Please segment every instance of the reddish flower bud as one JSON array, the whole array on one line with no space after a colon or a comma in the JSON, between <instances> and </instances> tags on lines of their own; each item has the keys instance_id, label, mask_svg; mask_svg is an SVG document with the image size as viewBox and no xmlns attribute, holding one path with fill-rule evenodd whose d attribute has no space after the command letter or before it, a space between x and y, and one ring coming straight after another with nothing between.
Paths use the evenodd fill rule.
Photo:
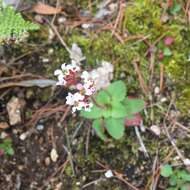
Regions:
<instances>
[{"instance_id":1,"label":"reddish flower bud","mask_svg":"<svg viewBox=\"0 0 190 190\"><path fill-rule=\"evenodd\" d=\"M158 58L160 61L164 59L164 55L163 52L159 52L158 57Z\"/></svg>"},{"instance_id":2,"label":"reddish flower bud","mask_svg":"<svg viewBox=\"0 0 190 190\"><path fill-rule=\"evenodd\" d=\"M174 40L174 38L169 36L164 39L164 44L167 46L169 46L173 44Z\"/></svg>"}]
</instances>

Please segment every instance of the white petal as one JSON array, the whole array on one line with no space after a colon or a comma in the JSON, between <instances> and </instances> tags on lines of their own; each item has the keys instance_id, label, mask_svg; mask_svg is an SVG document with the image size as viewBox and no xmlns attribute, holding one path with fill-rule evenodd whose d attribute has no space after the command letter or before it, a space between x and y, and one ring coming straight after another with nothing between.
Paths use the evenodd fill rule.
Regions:
<instances>
[{"instance_id":1,"label":"white petal","mask_svg":"<svg viewBox=\"0 0 190 190\"><path fill-rule=\"evenodd\" d=\"M59 69L58 69L54 71L54 75L57 75L55 76L60 75L64 73Z\"/></svg>"},{"instance_id":2,"label":"white petal","mask_svg":"<svg viewBox=\"0 0 190 190\"><path fill-rule=\"evenodd\" d=\"M61 65L61 68L64 72L66 69L66 64L65 63Z\"/></svg>"}]
</instances>

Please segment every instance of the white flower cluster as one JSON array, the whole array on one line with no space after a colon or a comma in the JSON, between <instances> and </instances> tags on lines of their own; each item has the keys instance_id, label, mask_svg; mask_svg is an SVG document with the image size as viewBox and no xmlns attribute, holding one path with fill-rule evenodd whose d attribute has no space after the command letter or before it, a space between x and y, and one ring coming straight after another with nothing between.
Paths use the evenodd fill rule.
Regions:
<instances>
[{"instance_id":1,"label":"white flower cluster","mask_svg":"<svg viewBox=\"0 0 190 190\"><path fill-rule=\"evenodd\" d=\"M56 75L58 79L57 85L61 85L74 88L74 89L78 91L74 93L69 92L67 97L66 98L66 104L72 106L72 111L73 113L77 111L77 110L81 110L83 109L86 111L91 111L91 109L93 105L89 100L90 96L92 96L95 92L94 82L91 78L89 73L86 71L80 72L80 68L74 60L72 60L71 64L65 65L67 64L62 64L61 67L61 69L55 70L54 75Z\"/></svg>"},{"instance_id":2,"label":"white flower cluster","mask_svg":"<svg viewBox=\"0 0 190 190\"><path fill-rule=\"evenodd\" d=\"M114 68L112 64L110 62L102 61L101 66L96 69L92 70L90 73L91 77L94 81L95 87L96 85L96 90L104 89L105 88L109 86L110 84L110 82L113 78L113 74Z\"/></svg>"}]
</instances>

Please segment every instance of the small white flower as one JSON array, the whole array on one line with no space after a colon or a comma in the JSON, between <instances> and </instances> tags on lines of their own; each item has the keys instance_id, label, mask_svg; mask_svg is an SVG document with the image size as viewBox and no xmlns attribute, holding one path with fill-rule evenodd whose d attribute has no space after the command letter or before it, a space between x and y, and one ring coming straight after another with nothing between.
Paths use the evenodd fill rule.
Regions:
<instances>
[{"instance_id":1,"label":"small white flower","mask_svg":"<svg viewBox=\"0 0 190 190\"><path fill-rule=\"evenodd\" d=\"M75 60L71 60L71 64L70 64L66 66L68 70L72 70L74 72L80 71L80 67L78 66L76 61Z\"/></svg>"},{"instance_id":2,"label":"small white flower","mask_svg":"<svg viewBox=\"0 0 190 190\"><path fill-rule=\"evenodd\" d=\"M54 74L55 76L63 74L62 70L58 69L54 71Z\"/></svg>"},{"instance_id":3,"label":"small white flower","mask_svg":"<svg viewBox=\"0 0 190 190\"><path fill-rule=\"evenodd\" d=\"M61 65L62 72L63 72L67 71L67 67L65 63Z\"/></svg>"},{"instance_id":4,"label":"small white flower","mask_svg":"<svg viewBox=\"0 0 190 190\"><path fill-rule=\"evenodd\" d=\"M74 99L74 95L72 93L68 93L68 96L66 98L66 104L70 105L74 105L75 101Z\"/></svg>"},{"instance_id":5,"label":"small white flower","mask_svg":"<svg viewBox=\"0 0 190 190\"><path fill-rule=\"evenodd\" d=\"M85 111L90 112L92 107L93 107L93 104L91 103L86 103L85 107L84 108Z\"/></svg>"},{"instance_id":6,"label":"small white flower","mask_svg":"<svg viewBox=\"0 0 190 190\"><path fill-rule=\"evenodd\" d=\"M73 95L74 101L78 102L79 101L84 100L84 96L77 92L78 93L76 93Z\"/></svg>"},{"instance_id":7,"label":"small white flower","mask_svg":"<svg viewBox=\"0 0 190 190\"><path fill-rule=\"evenodd\" d=\"M85 71L83 71L81 75L81 78L85 80L83 81L88 81L90 79L90 75L89 72Z\"/></svg>"},{"instance_id":8,"label":"small white flower","mask_svg":"<svg viewBox=\"0 0 190 190\"><path fill-rule=\"evenodd\" d=\"M83 85L80 83L79 82L76 86L76 87L79 91L83 89Z\"/></svg>"}]
</instances>

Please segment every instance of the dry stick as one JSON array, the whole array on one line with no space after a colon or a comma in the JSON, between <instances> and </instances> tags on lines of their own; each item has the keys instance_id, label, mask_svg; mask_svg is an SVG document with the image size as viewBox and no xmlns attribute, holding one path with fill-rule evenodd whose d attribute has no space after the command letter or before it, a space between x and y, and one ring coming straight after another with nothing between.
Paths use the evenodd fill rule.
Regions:
<instances>
[{"instance_id":1,"label":"dry stick","mask_svg":"<svg viewBox=\"0 0 190 190\"><path fill-rule=\"evenodd\" d=\"M85 148L85 155L88 156L89 145L90 139L91 126L88 126L87 134Z\"/></svg>"},{"instance_id":2,"label":"dry stick","mask_svg":"<svg viewBox=\"0 0 190 190\"><path fill-rule=\"evenodd\" d=\"M82 190L83 189L91 185L96 184L101 181L105 180L105 178L99 178L99 179L92 181L82 186Z\"/></svg>"},{"instance_id":3,"label":"dry stick","mask_svg":"<svg viewBox=\"0 0 190 190\"><path fill-rule=\"evenodd\" d=\"M124 175L114 170L112 170L114 174L115 177L126 184L134 190L140 190L137 188L133 185L123 178ZM107 170L111 169L110 168L109 166L103 165L101 162L97 161L95 162L103 168Z\"/></svg>"},{"instance_id":4,"label":"dry stick","mask_svg":"<svg viewBox=\"0 0 190 190\"><path fill-rule=\"evenodd\" d=\"M61 165L52 175L48 177L46 181L44 183L42 187L40 187L40 189L44 189L45 186L48 185L48 184L52 178L56 176L60 170L62 173L65 169L69 160L68 159L62 164Z\"/></svg>"},{"instance_id":5,"label":"dry stick","mask_svg":"<svg viewBox=\"0 0 190 190\"><path fill-rule=\"evenodd\" d=\"M172 97L171 100L170 104L169 104L167 112L163 122L163 126L166 133L166 135L170 142L173 147L180 158L183 162L184 164L185 162L185 158L180 151L176 145L174 141L170 135L168 130L166 126L166 120L169 114L169 112L171 108L172 104L173 106L174 97ZM174 126L174 124L170 124L170 126Z\"/></svg>"},{"instance_id":6,"label":"dry stick","mask_svg":"<svg viewBox=\"0 0 190 190\"><path fill-rule=\"evenodd\" d=\"M158 181L159 179L159 175L157 175L156 170L157 172L158 164L158 150L157 148L157 153L154 160L153 167L153 172L152 181L150 189L152 190L156 190Z\"/></svg>"},{"instance_id":7,"label":"dry stick","mask_svg":"<svg viewBox=\"0 0 190 190\"><path fill-rule=\"evenodd\" d=\"M131 188L134 190L140 190L134 186L123 178L123 177L119 172L118 174L115 170L114 174L117 175L115 177L126 184Z\"/></svg>"},{"instance_id":8,"label":"dry stick","mask_svg":"<svg viewBox=\"0 0 190 190\"><path fill-rule=\"evenodd\" d=\"M137 126L135 126L135 132L141 147L143 152L144 152L145 156L148 157L149 157L149 155L145 146L141 137L139 130Z\"/></svg>"},{"instance_id":9,"label":"dry stick","mask_svg":"<svg viewBox=\"0 0 190 190\"><path fill-rule=\"evenodd\" d=\"M126 6L125 2L122 0L120 0L119 5L120 3L119 10L115 23L112 31L112 36L114 34L118 25L121 25L124 15L124 10Z\"/></svg>"},{"instance_id":10,"label":"dry stick","mask_svg":"<svg viewBox=\"0 0 190 190\"><path fill-rule=\"evenodd\" d=\"M170 135L165 123L164 124L163 126L166 133L166 135L168 138L173 147L180 158L184 163L185 158L180 151L176 145L174 141ZM169 126L174 126L172 125L171 125Z\"/></svg>"},{"instance_id":11,"label":"dry stick","mask_svg":"<svg viewBox=\"0 0 190 190\"><path fill-rule=\"evenodd\" d=\"M47 20L46 20L49 25L60 41L61 43L69 53L71 56L72 53L70 49L67 45L63 39L54 25Z\"/></svg>"},{"instance_id":12,"label":"dry stick","mask_svg":"<svg viewBox=\"0 0 190 190\"><path fill-rule=\"evenodd\" d=\"M132 61L132 63L135 69L136 74L137 73L140 85L141 88L144 94L147 95L149 93L149 89L147 85L146 85L141 73L141 71L140 71L136 60Z\"/></svg>"},{"instance_id":13,"label":"dry stick","mask_svg":"<svg viewBox=\"0 0 190 190\"><path fill-rule=\"evenodd\" d=\"M150 72L149 87L151 90L152 84L152 83L154 75L155 61L155 55L154 49L153 52L151 53L150 60L150 67L149 65ZM155 47L153 45L153 50Z\"/></svg>"}]
</instances>

